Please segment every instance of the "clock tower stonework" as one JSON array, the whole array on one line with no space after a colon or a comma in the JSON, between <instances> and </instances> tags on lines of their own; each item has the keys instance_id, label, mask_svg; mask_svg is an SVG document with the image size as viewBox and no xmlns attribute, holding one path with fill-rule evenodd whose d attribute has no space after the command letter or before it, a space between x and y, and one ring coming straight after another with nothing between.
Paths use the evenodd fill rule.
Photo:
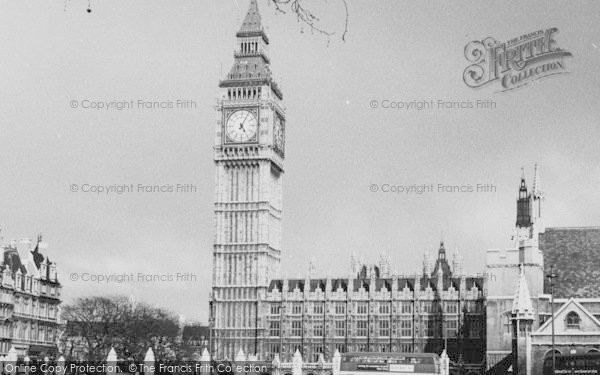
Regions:
<instances>
[{"instance_id":1,"label":"clock tower stonework","mask_svg":"<svg viewBox=\"0 0 600 375\"><path fill-rule=\"evenodd\" d=\"M213 252L213 270L212 291L210 299L210 315L212 326L212 357L233 359L241 348L245 353L259 355L260 341L264 334L260 319L261 304L270 281L279 271L281 247L282 194L285 124L285 113L282 101L282 93L272 77L268 53L269 39L263 30L256 0L251 0L249 9L238 32L233 66L226 77L219 83L219 92L216 108L216 117L214 157L216 169L215 192L215 232Z\"/></svg>"}]
</instances>

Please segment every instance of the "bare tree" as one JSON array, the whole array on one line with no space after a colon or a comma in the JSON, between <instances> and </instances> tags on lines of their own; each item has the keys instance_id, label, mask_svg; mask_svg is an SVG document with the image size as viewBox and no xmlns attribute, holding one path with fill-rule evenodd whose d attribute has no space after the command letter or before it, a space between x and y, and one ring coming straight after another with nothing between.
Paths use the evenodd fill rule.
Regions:
<instances>
[{"instance_id":1,"label":"bare tree","mask_svg":"<svg viewBox=\"0 0 600 375\"><path fill-rule=\"evenodd\" d=\"M130 358L141 359L148 348L152 347L157 358L164 359L173 358L178 344L179 328L177 319L172 313L143 303L133 304L126 297L116 296L112 297L91 297L81 298L62 309L62 319L67 321L67 327L61 338L62 343L59 347L72 359L83 359L93 361L105 359L110 348L114 347L120 357L126 359Z\"/></svg>"}]
</instances>

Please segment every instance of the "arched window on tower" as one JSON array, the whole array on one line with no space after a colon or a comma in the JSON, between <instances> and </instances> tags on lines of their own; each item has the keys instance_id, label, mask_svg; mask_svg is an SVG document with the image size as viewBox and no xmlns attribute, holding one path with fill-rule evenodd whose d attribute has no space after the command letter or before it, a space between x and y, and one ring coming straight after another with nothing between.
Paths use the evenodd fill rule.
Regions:
<instances>
[{"instance_id":1,"label":"arched window on tower","mask_svg":"<svg viewBox=\"0 0 600 375\"><path fill-rule=\"evenodd\" d=\"M569 329L579 329L580 327L580 318L579 316L576 312L572 311L567 314L566 321L566 328Z\"/></svg>"}]
</instances>

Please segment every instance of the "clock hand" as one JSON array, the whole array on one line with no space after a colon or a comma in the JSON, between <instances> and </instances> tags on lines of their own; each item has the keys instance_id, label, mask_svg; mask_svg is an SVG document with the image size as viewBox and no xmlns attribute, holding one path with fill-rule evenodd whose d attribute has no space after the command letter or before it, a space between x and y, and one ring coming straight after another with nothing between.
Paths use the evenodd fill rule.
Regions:
<instances>
[{"instance_id":1,"label":"clock hand","mask_svg":"<svg viewBox=\"0 0 600 375\"><path fill-rule=\"evenodd\" d=\"M247 112L247 114L243 121L241 122L244 123L245 123L246 120L250 114L250 112Z\"/></svg>"}]
</instances>

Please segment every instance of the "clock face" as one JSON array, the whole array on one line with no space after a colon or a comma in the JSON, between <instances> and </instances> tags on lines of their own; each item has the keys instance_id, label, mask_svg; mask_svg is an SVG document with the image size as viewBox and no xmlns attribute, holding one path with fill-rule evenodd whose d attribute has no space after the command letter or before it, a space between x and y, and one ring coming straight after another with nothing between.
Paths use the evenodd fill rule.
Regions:
<instances>
[{"instance_id":1,"label":"clock face","mask_svg":"<svg viewBox=\"0 0 600 375\"><path fill-rule=\"evenodd\" d=\"M230 115L226 123L226 127L225 131L229 142L247 142L255 140L255 136L257 131L258 125L256 116L251 112L247 110L239 110Z\"/></svg>"},{"instance_id":2,"label":"clock face","mask_svg":"<svg viewBox=\"0 0 600 375\"><path fill-rule=\"evenodd\" d=\"M283 154L284 150L284 124L282 118L278 115L276 114L275 116L273 136L273 142L275 149L279 151Z\"/></svg>"}]
</instances>

